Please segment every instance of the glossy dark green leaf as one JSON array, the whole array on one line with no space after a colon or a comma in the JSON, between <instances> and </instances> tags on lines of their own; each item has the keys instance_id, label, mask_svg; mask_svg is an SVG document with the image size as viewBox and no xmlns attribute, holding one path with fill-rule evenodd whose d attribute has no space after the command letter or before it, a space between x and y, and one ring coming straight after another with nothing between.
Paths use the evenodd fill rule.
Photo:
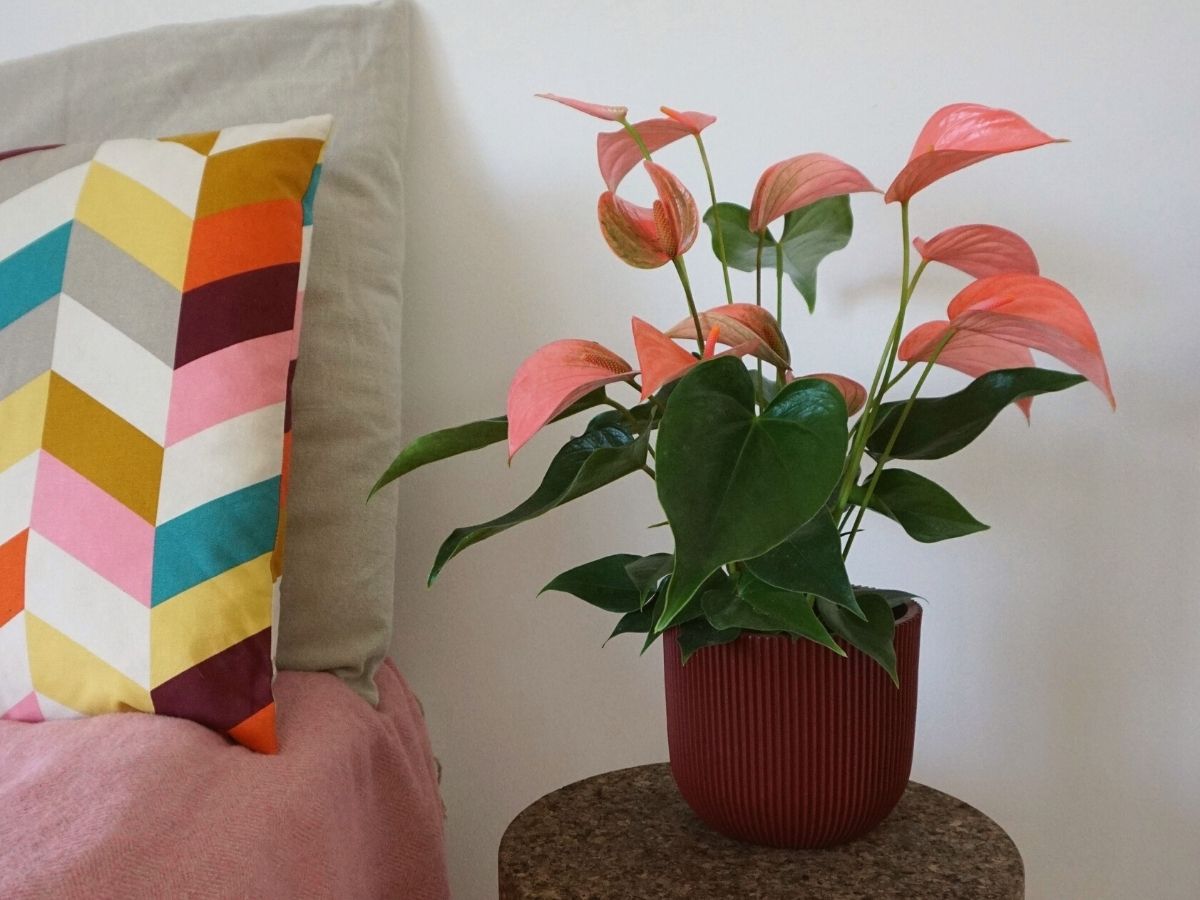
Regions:
<instances>
[{"instance_id":1,"label":"glossy dark green leaf","mask_svg":"<svg viewBox=\"0 0 1200 900\"><path fill-rule=\"evenodd\" d=\"M557 591L567 593L609 612L626 613L641 609L642 605L639 589L630 578L626 566L642 558L632 554L615 554L586 563L563 572L546 585L539 594L548 591Z\"/></svg>"},{"instance_id":2,"label":"glossy dark green leaf","mask_svg":"<svg viewBox=\"0 0 1200 900\"><path fill-rule=\"evenodd\" d=\"M595 416L589 423L589 428L612 426L624 427L634 433L639 434L648 427L653 428L658 426L658 408L653 402L647 402L635 405L626 412L618 409L609 409Z\"/></svg>"},{"instance_id":3,"label":"glossy dark green leaf","mask_svg":"<svg viewBox=\"0 0 1200 900\"><path fill-rule=\"evenodd\" d=\"M869 502L868 507L898 522L912 538L922 542L935 542L979 532L989 527L974 518L953 496L934 482L916 473L901 469L887 468L881 474ZM860 486L851 499L858 503L864 490Z\"/></svg>"},{"instance_id":4,"label":"glossy dark green leaf","mask_svg":"<svg viewBox=\"0 0 1200 900\"><path fill-rule=\"evenodd\" d=\"M499 416L429 433L416 439L405 447L371 489L368 499L387 484L424 465L501 442L507 438L507 416ZM605 400L605 393L602 388L590 393L569 407L553 421L557 421L598 405Z\"/></svg>"},{"instance_id":5,"label":"glossy dark green leaf","mask_svg":"<svg viewBox=\"0 0 1200 900\"><path fill-rule=\"evenodd\" d=\"M741 596L733 581L731 580L716 588L697 592L704 615L715 630L742 629L769 633L783 630L780 622L769 616L761 614L747 603Z\"/></svg>"},{"instance_id":6,"label":"glossy dark green leaf","mask_svg":"<svg viewBox=\"0 0 1200 900\"><path fill-rule=\"evenodd\" d=\"M467 547L516 525L521 524L640 469L645 464L650 432L636 439L624 429L609 426L587 431L582 435L567 442L554 457L539 487L528 499L506 514L481 524L457 529L442 543L429 577L430 585L448 561Z\"/></svg>"},{"instance_id":7,"label":"glossy dark green leaf","mask_svg":"<svg viewBox=\"0 0 1200 900\"><path fill-rule=\"evenodd\" d=\"M853 230L853 218L848 194L821 200L787 214L784 221L784 230L780 240L783 254L784 270L804 298L811 313L816 303L816 279L818 266L825 257L847 246Z\"/></svg>"},{"instance_id":8,"label":"glossy dark green leaf","mask_svg":"<svg viewBox=\"0 0 1200 900\"><path fill-rule=\"evenodd\" d=\"M741 630L736 628L719 630L714 628L703 618L697 618L681 625L677 633L677 638L681 651L682 663L686 664L695 653L702 648L731 642L741 635Z\"/></svg>"},{"instance_id":9,"label":"glossy dark green leaf","mask_svg":"<svg viewBox=\"0 0 1200 900\"><path fill-rule=\"evenodd\" d=\"M1083 376L1031 367L992 371L978 378L961 391L944 397L916 400L889 455L893 458L908 459L939 459L958 451L978 437L1004 408L1018 399L1064 390L1085 381ZM877 457L884 450L899 418L902 402L892 402L881 405L878 422L867 442L868 449Z\"/></svg>"},{"instance_id":10,"label":"glossy dark green leaf","mask_svg":"<svg viewBox=\"0 0 1200 900\"><path fill-rule=\"evenodd\" d=\"M845 655L814 611L815 599L810 595L781 590L750 575L739 579L738 590L743 601L759 614L779 623L778 629L795 636L809 639L828 648L841 655Z\"/></svg>"},{"instance_id":11,"label":"glossy dark green leaf","mask_svg":"<svg viewBox=\"0 0 1200 900\"><path fill-rule=\"evenodd\" d=\"M619 635L628 633L649 634L653 631L654 617L653 608L648 608L631 611L623 615L605 643Z\"/></svg>"},{"instance_id":12,"label":"glossy dark green leaf","mask_svg":"<svg viewBox=\"0 0 1200 900\"><path fill-rule=\"evenodd\" d=\"M673 567L673 555L668 553L658 553L633 559L625 567L627 575L639 594L639 609L643 607L658 589L663 579L669 575Z\"/></svg>"},{"instance_id":13,"label":"glossy dark green leaf","mask_svg":"<svg viewBox=\"0 0 1200 900\"><path fill-rule=\"evenodd\" d=\"M859 586L857 584L854 588L856 596L866 593L876 594L884 598L894 610L904 606L911 600L923 599L919 595L901 590Z\"/></svg>"},{"instance_id":14,"label":"glossy dark green leaf","mask_svg":"<svg viewBox=\"0 0 1200 900\"><path fill-rule=\"evenodd\" d=\"M784 591L743 573L736 582L703 592L701 602L707 622L718 631L737 629L765 633L783 633L812 640L829 648L841 655L845 655L813 611L813 600L811 596Z\"/></svg>"},{"instance_id":15,"label":"glossy dark green leaf","mask_svg":"<svg viewBox=\"0 0 1200 900\"><path fill-rule=\"evenodd\" d=\"M696 365L680 381L670 399L659 433L656 462L658 496L676 537L675 564L659 631L671 624L707 578L727 563L759 557L783 541L822 507L841 474L847 442L846 407L839 392L825 381L804 378L787 385L759 416L755 411L752 382L741 360L725 356Z\"/></svg>"},{"instance_id":16,"label":"glossy dark green leaf","mask_svg":"<svg viewBox=\"0 0 1200 900\"><path fill-rule=\"evenodd\" d=\"M848 614L845 610L823 599L817 599L817 608L822 618L831 630L880 664L887 672L894 683L898 683L894 642L895 620L891 607L885 598L877 593L864 591L858 594L858 601L866 617L865 621Z\"/></svg>"},{"instance_id":17,"label":"glossy dark green leaf","mask_svg":"<svg viewBox=\"0 0 1200 900\"><path fill-rule=\"evenodd\" d=\"M762 556L745 561L747 569L759 579L785 591L803 594L815 594L847 609L856 616L862 616L845 568L837 527L827 509L821 509L816 515L782 542Z\"/></svg>"}]
</instances>

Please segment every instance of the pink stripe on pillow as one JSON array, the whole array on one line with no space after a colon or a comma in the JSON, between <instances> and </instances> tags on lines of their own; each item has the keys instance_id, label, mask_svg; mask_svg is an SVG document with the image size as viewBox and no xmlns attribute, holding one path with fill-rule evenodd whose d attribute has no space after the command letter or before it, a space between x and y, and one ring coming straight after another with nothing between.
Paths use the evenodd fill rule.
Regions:
<instances>
[{"instance_id":1,"label":"pink stripe on pillow","mask_svg":"<svg viewBox=\"0 0 1200 900\"><path fill-rule=\"evenodd\" d=\"M37 723L45 720L37 700L36 693L32 692L25 697L0 716L0 720L4 720L31 723Z\"/></svg>"},{"instance_id":2,"label":"pink stripe on pillow","mask_svg":"<svg viewBox=\"0 0 1200 900\"><path fill-rule=\"evenodd\" d=\"M166 446L170 446L199 432L236 416L282 402L286 399L287 374L296 339L294 331L284 331L245 341L206 355L177 369L174 374L166 434Z\"/></svg>"},{"instance_id":3,"label":"pink stripe on pillow","mask_svg":"<svg viewBox=\"0 0 1200 900\"><path fill-rule=\"evenodd\" d=\"M40 454L31 521L32 529L143 604L150 606L155 528L120 502L43 450Z\"/></svg>"}]
</instances>

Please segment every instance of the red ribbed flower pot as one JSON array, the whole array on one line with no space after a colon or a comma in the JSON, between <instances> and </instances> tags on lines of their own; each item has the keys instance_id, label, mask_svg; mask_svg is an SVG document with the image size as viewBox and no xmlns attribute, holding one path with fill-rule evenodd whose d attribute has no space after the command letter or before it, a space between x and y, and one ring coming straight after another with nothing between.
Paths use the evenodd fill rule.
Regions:
<instances>
[{"instance_id":1,"label":"red ribbed flower pot","mask_svg":"<svg viewBox=\"0 0 1200 900\"><path fill-rule=\"evenodd\" d=\"M912 601L897 624L895 640L900 688L895 687L883 669L860 651L841 642L848 655L844 658L808 640L748 633L729 644L702 648L683 666L674 631L663 641L670 768L684 799L702 821L721 833L745 842L791 848L823 848L856 839L880 823L898 804L910 775L915 728L921 608Z\"/></svg>"}]
</instances>

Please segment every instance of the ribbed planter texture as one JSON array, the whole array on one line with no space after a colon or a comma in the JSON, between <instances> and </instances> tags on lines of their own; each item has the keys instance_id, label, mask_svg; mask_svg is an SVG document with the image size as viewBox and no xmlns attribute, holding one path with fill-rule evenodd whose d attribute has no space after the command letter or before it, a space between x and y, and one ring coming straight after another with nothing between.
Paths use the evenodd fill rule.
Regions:
<instances>
[{"instance_id":1,"label":"ribbed planter texture","mask_svg":"<svg viewBox=\"0 0 1200 900\"><path fill-rule=\"evenodd\" d=\"M674 630L663 641L670 769L685 801L702 821L720 833L749 843L792 848L821 848L850 841L873 829L895 808L906 788L911 768L915 728L921 608L911 601L896 625L895 644L900 685L898 689L879 665L858 650L842 643L848 655L844 658L808 640L748 633L728 644L702 648L683 666Z\"/></svg>"}]
</instances>

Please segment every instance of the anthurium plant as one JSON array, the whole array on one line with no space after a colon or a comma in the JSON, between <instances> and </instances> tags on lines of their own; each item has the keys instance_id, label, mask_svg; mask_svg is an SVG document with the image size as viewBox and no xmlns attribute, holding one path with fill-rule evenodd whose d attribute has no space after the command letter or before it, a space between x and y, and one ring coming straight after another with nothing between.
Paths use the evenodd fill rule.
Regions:
<instances>
[{"instance_id":1,"label":"anthurium plant","mask_svg":"<svg viewBox=\"0 0 1200 900\"><path fill-rule=\"evenodd\" d=\"M901 251L898 300L869 388L839 373L797 374L781 325L792 288L810 312L815 308L818 264L851 240L851 194L880 194L861 171L824 153L805 153L773 164L762 173L748 207L718 200L703 136L715 117L662 107L662 116L632 123L626 108L540 95L614 125L596 139L603 185L597 209L600 232L618 259L636 268L675 267L688 313L666 329L633 317L632 341L638 365L586 338L555 341L537 350L515 371L505 415L421 436L403 449L375 489L425 464L506 441L510 459L549 422L587 413L587 425L558 451L534 494L507 514L453 531L438 552L428 581L465 548L625 477L640 477L654 487L674 541L673 553L611 555L571 568L546 585L621 616L613 632L646 634L645 645L675 626L685 657L705 646L731 641L744 631L792 635L844 653L838 638L871 656L895 678L894 614L913 594L853 587L845 563L868 512L892 519L917 541L936 542L986 529L943 486L903 466L904 461L941 459L966 447L1010 404L1029 417L1032 398L1089 381L1114 402L1096 332L1078 300L1065 287L1041 275L1033 249L1014 232L989 224L955 225L927 239L910 237L909 208L918 193L946 175L994 156L1057 142L1011 111L964 103L939 109L922 128L907 162L882 196L899 208ZM951 266L971 279L949 302L946 317L905 330L910 303L927 266ZM701 310L684 261L704 223L723 274L723 302ZM703 214L680 179L653 159L657 151L686 138L694 142L707 177L708 208ZM961 390L940 398L920 396L933 365L948 366L974 379ZM640 168L657 196L650 208L635 205L618 193L624 179ZM1035 366L1033 349L1055 357L1075 373ZM754 275L736 292L732 270Z\"/></svg>"}]
</instances>

